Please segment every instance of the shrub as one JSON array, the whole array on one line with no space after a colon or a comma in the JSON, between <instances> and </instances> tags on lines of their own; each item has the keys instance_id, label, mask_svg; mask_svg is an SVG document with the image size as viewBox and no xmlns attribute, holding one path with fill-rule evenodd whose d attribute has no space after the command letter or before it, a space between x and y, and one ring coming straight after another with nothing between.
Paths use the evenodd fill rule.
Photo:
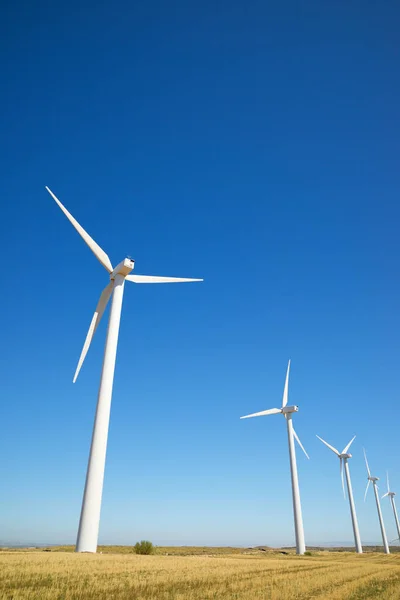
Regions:
<instances>
[{"instance_id":1,"label":"shrub","mask_svg":"<svg viewBox=\"0 0 400 600\"><path fill-rule=\"evenodd\" d=\"M305 551L304 554L306 556L313 556L313 553L310 551Z\"/></svg>"},{"instance_id":2,"label":"shrub","mask_svg":"<svg viewBox=\"0 0 400 600\"><path fill-rule=\"evenodd\" d=\"M145 555L149 555L154 552L154 548L152 543L151 542L146 540L142 540L142 541L136 543L134 547L136 555L137 554Z\"/></svg>"}]
</instances>

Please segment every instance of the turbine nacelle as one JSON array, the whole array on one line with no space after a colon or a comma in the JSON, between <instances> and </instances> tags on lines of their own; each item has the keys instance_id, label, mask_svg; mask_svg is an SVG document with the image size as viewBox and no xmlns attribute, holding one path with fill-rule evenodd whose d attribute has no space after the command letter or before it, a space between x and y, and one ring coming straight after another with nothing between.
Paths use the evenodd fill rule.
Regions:
<instances>
[{"instance_id":1,"label":"turbine nacelle","mask_svg":"<svg viewBox=\"0 0 400 600\"><path fill-rule=\"evenodd\" d=\"M123 261L116 266L110 275L110 279L113 280L117 274L119 274L125 277L127 275L131 272L134 268L135 261L129 258L125 258Z\"/></svg>"},{"instance_id":2,"label":"turbine nacelle","mask_svg":"<svg viewBox=\"0 0 400 600\"><path fill-rule=\"evenodd\" d=\"M352 458L352 454L348 453L341 453L343 454L339 454L339 458L342 459L348 459Z\"/></svg>"},{"instance_id":3,"label":"turbine nacelle","mask_svg":"<svg viewBox=\"0 0 400 600\"><path fill-rule=\"evenodd\" d=\"M283 414L297 412L299 411L299 407L296 405L292 405L294 406L286 406L282 408L282 412Z\"/></svg>"},{"instance_id":4,"label":"turbine nacelle","mask_svg":"<svg viewBox=\"0 0 400 600\"><path fill-rule=\"evenodd\" d=\"M379 478L378 477L374 477L370 476L369 475L368 480L374 482L379 481Z\"/></svg>"}]
</instances>

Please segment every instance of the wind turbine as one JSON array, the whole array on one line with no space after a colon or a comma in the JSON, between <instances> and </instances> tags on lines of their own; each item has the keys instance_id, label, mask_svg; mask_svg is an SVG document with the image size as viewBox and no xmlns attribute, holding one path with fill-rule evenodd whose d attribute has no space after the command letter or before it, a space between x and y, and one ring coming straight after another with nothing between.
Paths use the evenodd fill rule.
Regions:
<instances>
[{"instance_id":1,"label":"wind turbine","mask_svg":"<svg viewBox=\"0 0 400 600\"><path fill-rule=\"evenodd\" d=\"M361 544L360 536L354 501L348 463L348 459L352 458L352 455L348 453L350 447L356 436L354 436L341 453L335 448L329 444L317 435L316 437L321 441L339 457L340 461L340 468L343 492L345 498L345 492L343 470L345 471L349 500L352 523L356 550L358 554L363 552Z\"/></svg>"},{"instance_id":2,"label":"wind turbine","mask_svg":"<svg viewBox=\"0 0 400 600\"><path fill-rule=\"evenodd\" d=\"M365 502L370 483L372 482L374 490L375 497L378 515L381 531L384 550L386 554L390 554L385 528L382 515L380 504L377 482L379 478L371 476L366 454L365 449L363 449L366 467L368 476L368 480L365 492L364 498L364 502Z\"/></svg>"},{"instance_id":3,"label":"wind turbine","mask_svg":"<svg viewBox=\"0 0 400 600\"><path fill-rule=\"evenodd\" d=\"M387 471L387 487L388 491L382 497L382 498L387 497L391 498L390 499L393 511L399 540L400 540L400 526L396 507L394 497L397 493L390 491L389 476Z\"/></svg>"},{"instance_id":4,"label":"wind turbine","mask_svg":"<svg viewBox=\"0 0 400 600\"><path fill-rule=\"evenodd\" d=\"M47 190L74 227L109 274L109 282L102 292L92 319L73 380L75 383L93 337L110 299L112 297L100 384L85 485L76 548L76 552L96 552L97 548L100 515L109 423L113 383L124 287L125 281L141 284L169 283L203 281L202 279L194 279L167 277L161 277L130 274L134 267L134 260L126 258L114 268L111 263L109 257L72 216L50 189L46 186Z\"/></svg>"},{"instance_id":5,"label":"wind turbine","mask_svg":"<svg viewBox=\"0 0 400 600\"><path fill-rule=\"evenodd\" d=\"M305 550L304 530L301 507L299 486L294 439L295 438L308 459L309 457L293 427L292 418L293 413L298 412L298 406L287 406L288 400L288 390L290 366L290 361L289 359L287 370L281 408L274 408L241 417L241 419L274 414L283 414L286 420L288 437L290 463L291 473L294 520L296 543L296 554L304 554Z\"/></svg>"}]
</instances>

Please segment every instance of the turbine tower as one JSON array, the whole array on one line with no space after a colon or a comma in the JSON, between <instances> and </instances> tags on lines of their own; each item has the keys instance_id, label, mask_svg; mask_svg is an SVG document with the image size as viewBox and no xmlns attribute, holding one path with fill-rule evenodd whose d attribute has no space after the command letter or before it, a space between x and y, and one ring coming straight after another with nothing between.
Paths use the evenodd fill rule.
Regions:
<instances>
[{"instance_id":1,"label":"turbine tower","mask_svg":"<svg viewBox=\"0 0 400 600\"><path fill-rule=\"evenodd\" d=\"M260 412L241 417L241 419L274 414L283 414L286 420L287 427L289 451L291 474L294 520L296 543L296 554L304 554L305 550L305 546L304 531L302 515L298 477L294 439L295 438L308 459L309 457L293 427L292 418L293 413L298 412L298 406L287 406L288 400L288 390L290 366L290 361L289 359L287 370L281 408L274 408Z\"/></svg>"},{"instance_id":2,"label":"turbine tower","mask_svg":"<svg viewBox=\"0 0 400 600\"><path fill-rule=\"evenodd\" d=\"M340 461L340 468L343 492L345 498L345 492L343 470L345 471L349 500L352 523L355 543L356 552L361 553L363 552L361 544L360 536L354 501L348 463L348 459L352 458L352 455L348 453L350 447L356 436L354 436L341 453L335 448L329 444L317 435L316 437L321 441L339 457Z\"/></svg>"},{"instance_id":3,"label":"turbine tower","mask_svg":"<svg viewBox=\"0 0 400 600\"><path fill-rule=\"evenodd\" d=\"M98 398L82 505L76 548L76 552L96 552L97 548L107 444L113 383L123 296L125 281L141 284L146 284L202 281L202 279L191 279L168 277L160 277L130 274L134 267L134 261L127 257L114 268L111 263L109 257L72 216L50 189L46 186L47 190L74 227L109 274L109 282L102 292L89 328L73 380L75 383L95 332L111 297L111 305Z\"/></svg>"},{"instance_id":4,"label":"turbine tower","mask_svg":"<svg viewBox=\"0 0 400 600\"><path fill-rule=\"evenodd\" d=\"M364 502L365 502L370 483L372 482L374 490L375 498L382 538L384 550L386 554L390 554L383 518L380 505L377 482L379 478L371 476L366 454L365 449L363 449L368 478L367 484L364 497Z\"/></svg>"},{"instance_id":5,"label":"turbine tower","mask_svg":"<svg viewBox=\"0 0 400 600\"><path fill-rule=\"evenodd\" d=\"M394 497L397 493L390 491L389 476L387 471L387 493L385 493L382 497L382 498L387 497L389 497L391 502L392 507L396 525L398 537L399 541L400 539L400 526L396 507Z\"/></svg>"}]
</instances>

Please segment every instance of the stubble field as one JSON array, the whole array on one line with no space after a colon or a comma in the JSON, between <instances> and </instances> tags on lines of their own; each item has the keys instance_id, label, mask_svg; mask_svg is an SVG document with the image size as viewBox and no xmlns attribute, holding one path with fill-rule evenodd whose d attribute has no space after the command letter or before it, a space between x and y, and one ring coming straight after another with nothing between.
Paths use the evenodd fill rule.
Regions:
<instances>
[{"instance_id":1,"label":"stubble field","mask_svg":"<svg viewBox=\"0 0 400 600\"><path fill-rule=\"evenodd\" d=\"M212 549L191 555L171 555L166 553L149 556L130 554L105 553L95 555L66 552L20 551L4 551L0 553L0 600L209 600L213 599L230 600L310 600L316 598L327 600L362 600L371 599L400 600L400 555L366 554L360 556L345 552L323 552L310 556L297 557L292 554L286 556L276 553L249 553L237 552L212 554Z\"/></svg>"}]
</instances>

